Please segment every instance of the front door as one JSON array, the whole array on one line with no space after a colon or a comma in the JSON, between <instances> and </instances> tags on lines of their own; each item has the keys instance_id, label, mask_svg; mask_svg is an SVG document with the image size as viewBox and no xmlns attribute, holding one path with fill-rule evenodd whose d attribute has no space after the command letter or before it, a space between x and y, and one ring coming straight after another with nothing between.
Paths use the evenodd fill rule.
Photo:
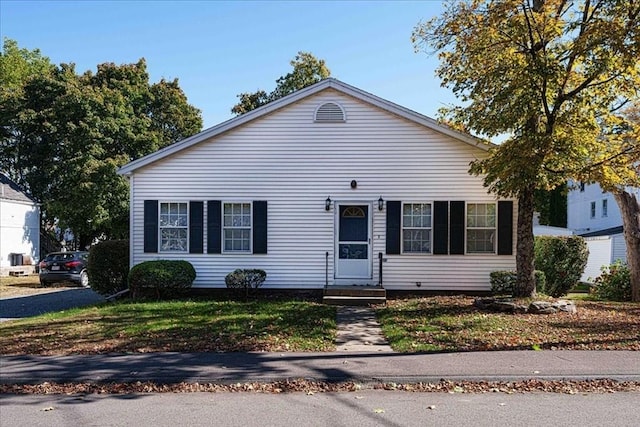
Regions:
<instances>
[{"instance_id":1,"label":"front door","mask_svg":"<svg viewBox=\"0 0 640 427\"><path fill-rule=\"evenodd\" d=\"M335 275L336 279L345 279L350 280L354 283L370 281L371 277L371 241L370 205L356 204L344 204L338 203L337 215L336 244L336 264Z\"/></svg>"}]
</instances>

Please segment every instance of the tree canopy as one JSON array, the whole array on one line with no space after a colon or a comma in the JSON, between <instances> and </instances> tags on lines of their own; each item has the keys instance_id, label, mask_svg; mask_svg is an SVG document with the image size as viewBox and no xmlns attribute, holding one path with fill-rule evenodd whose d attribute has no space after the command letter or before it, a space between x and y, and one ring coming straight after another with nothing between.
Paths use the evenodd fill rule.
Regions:
<instances>
[{"instance_id":1,"label":"tree canopy","mask_svg":"<svg viewBox=\"0 0 640 427\"><path fill-rule=\"evenodd\" d=\"M44 222L72 230L83 246L97 237L118 238L128 236L128 182L116 173L117 168L131 161L198 132L202 126L200 111L189 104L177 80L150 83L145 61L141 59L138 63L119 65L108 63L98 65L96 72L77 73L73 64L38 68L16 85L19 89L3 98L0 116L2 126L0 167L40 201ZM2 69L9 75L16 74L13 65L31 61L39 52L13 49L5 50L2 59ZM22 61L14 59L15 55L23 57ZM9 47L16 43L9 40Z\"/></svg>"},{"instance_id":2,"label":"tree canopy","mask_svg":"<svg viewBox=\"0 0 640 427\"><path fill-rule=\"evenodd\" d=\"M311 85L329 77L331 72L326 66L324 60L320 60L310 53L300 51L290 63L293 69L290 73L280 77L276 80L276 87L270 94L263 90L259 90L251 93L242 93L238 95L239 101L231 110L235 115L240 115L253 110L261 106L290 94L298 90Z\"/></svg>"},{"instance_id":3,"label":"tree canopy","mask_svg":"<svg viewBox=\"0 0 640 427\"><path fill-rule=\"evenodd\" d=\"M516 294L526 296L534 293L532 224L534 191L552 189L564 183L567 179L611 162L622 147L604 139L602 129L619 122L619 110L631 100L637 99L640 85L640 4L636 2L599 0L570 1L564 0L471 0L448 2L442 15L415 27L413 37L415 47L439 53L440 65L437 71L443 85L451 88L464 105L447 109L448 118L482 137L508 136L504 142L492 150L488 158L479 160L472 165L471 172L482 176L489 190L501 196L517 198L519 204L517 251L518 282Z\"/></svg>"}]
</instances>

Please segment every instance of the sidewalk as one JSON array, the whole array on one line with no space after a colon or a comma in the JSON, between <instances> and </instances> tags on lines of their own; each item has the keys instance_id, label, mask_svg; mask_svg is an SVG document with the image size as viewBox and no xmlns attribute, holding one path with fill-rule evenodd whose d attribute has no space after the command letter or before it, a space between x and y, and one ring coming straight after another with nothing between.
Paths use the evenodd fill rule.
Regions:
<instances>
[{"instance_id":1,"label":"sidewalk","mask_svg":"<svg viewBox=\"0 0 640 427\"><path fill-rule=\"evenodd\" d=\"M332 353L159 353L114 355L42 356L1 356L0 361L0 383L83 382L116 382L150 381L167 383L186 382L212 382L216 383L263 382L302 378L321 381L390 382L437 382L443 379L454 381L468 380L479 381L515 381L529 379L562 380L582 380L606 378L621 381L640 381L640 352L623 351L500 351L438 354L407 354L374 352Z\"/></svg>"}]
</instances>

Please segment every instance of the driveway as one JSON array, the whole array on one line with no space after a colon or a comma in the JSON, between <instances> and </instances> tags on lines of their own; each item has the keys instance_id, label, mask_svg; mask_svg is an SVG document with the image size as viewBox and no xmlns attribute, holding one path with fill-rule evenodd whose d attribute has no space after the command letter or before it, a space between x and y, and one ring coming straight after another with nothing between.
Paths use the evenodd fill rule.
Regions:
<instances>
[{"instance_id":1,"label":"driveway","mask_svg":"<svg viewBox=\"0 0 640 427\"><path fill-rule=\"evenodd\" d=\"M0 299L0 321L4 321L30 317L49 312L59 311L93 304L105 301L103 297L92 290L88 288L80 288L76 289L68 289L41 294Z\"/></svg>"}]
</instances>

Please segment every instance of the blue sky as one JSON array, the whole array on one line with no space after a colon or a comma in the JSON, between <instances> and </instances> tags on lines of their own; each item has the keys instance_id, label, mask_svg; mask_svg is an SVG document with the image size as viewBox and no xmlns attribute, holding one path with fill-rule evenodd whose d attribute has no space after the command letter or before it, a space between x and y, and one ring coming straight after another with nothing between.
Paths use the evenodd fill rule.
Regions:
<instances>
[{"instance_id":1,"label":"blue sky","mask_svg":"<svg viewBox=\"0 0 640 427\"><path fill-rule=\"evenodd\" d=\"M20 47L39 50L55 63L75 63L77 71L94 70L103 62L131 63L145 57L152 81L177 78L190 103L201 109L205 128L233 117L229 109L237 102L236 94L263 89L270 92L275 86L275 80L291 70L289 62L300 51L307 51L326 61L333 77L428 116L435 117L440 106L457 102L449 90L441 88L435 73L438 58L415 52L409 37L416 24L440 13L441 1L105 1L59 1L0 0L0 35L17 41Z\"/></svg>"}]
</instances>

